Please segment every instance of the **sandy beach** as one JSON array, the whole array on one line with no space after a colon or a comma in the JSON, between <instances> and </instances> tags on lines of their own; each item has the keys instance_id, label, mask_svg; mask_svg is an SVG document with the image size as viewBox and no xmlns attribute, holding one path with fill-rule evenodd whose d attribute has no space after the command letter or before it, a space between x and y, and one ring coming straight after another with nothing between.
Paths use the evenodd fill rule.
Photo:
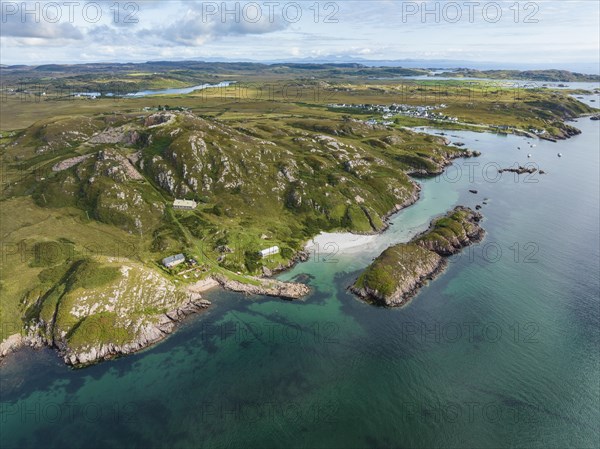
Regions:
<instances>
[{"instance_id":1,"label":"sandy beach","mask_svg":"<svg viewBox=\"0 0 600 449\"><path fill-rule=\"evenodd\" d=\"M325 254L337 253L338 256L350 255L359 252L364 251L365 247L376 242L378 235L360 235L349 233L321 233L308 242L305 249L310 252L318 251Z\"/></svg>"}]
</instances>

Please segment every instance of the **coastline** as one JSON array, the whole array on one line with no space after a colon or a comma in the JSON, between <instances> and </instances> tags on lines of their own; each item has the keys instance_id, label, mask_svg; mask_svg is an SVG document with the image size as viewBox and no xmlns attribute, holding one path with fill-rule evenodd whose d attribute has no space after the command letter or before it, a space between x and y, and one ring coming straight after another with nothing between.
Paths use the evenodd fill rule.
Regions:
<instances>
[{"instance_id":1,"label":"coastline","mask_svg":"<svg viewBox=\"0 0 600 449\"><path fill-rule=\"evenodd\" d=\"M30 328L26 334L13 334L0 343L0 364L11 354L26 346L35 349L46 347L56 350L58 354L66 364L75 368L81 368L105 361L139 352L160 342L177 330L179 324L192 315L200 314L208 309L212 304L209 300L203 298L203 293L219 287L225 290L243 293L247 295L262 295L276 297L289 300L297 300L305 296L310 292L310 288L304 284L289 282L283 282L268 278L251 278L256 281L257 285L247 284L227 279L222 276L211 276L181 289L187 296L187 300L174 309L156 316L154 323L143 326L134 339L121 345L113 344L92 344L77 348L71 348L61 341L49 341L36 334L37 327ZM297 263L297 258L292 262Z\"/></svg>"},{"instance_id":2,"label":"coastline","mask_svg":"<svg viewBox=\"0 0 600 449\"><path fill-rule=\"evenodd\" d=\"M0 364L12 353L18 351L21 347L26 346L37 348L45 346L58 350L59 355L64 358L66 363L78 367L82 367L118 357L141 351L161 341L177 329L177 324L190 315L201 312L210 306L210 302L202 299L200 294L218 286L228 289L213 278L205 284L201 281L190 286L190 293L197 295L176 309L165 314L164 321L151 328L143 338L137 338L133 343L120 346L111 345L103 346L98 350L81 353L67 354L63 349L40 341L39 337L33 337L29 335L17 334L11 335L0 343ZM404 203L397 205L384 216L384 226L380 230L367 233L320 233L306 243L305 249L310 247L311 241L317 243L335 243L345 250L353 251L386 231L389 227L390 218L395 214L417 202L420 198L420 185L414 181L415 191ZM440 263L430 277L425 276L420 280L421 284L408 294L401 306L415 296L427 280L435 278L445 270L446 264ZM272 272L267 278L290 269L298 263L304 261L306 256L305 251L299 251L289 264ZM458 155L450 160L443 167L443 171L455 160L466 156ZM423 177L434 176L439 173L431 173ZM263 294L259 290L250 294ZM193 301L203 301L200 305Z\"/></svg>"},{"instance_id":3,"label":"coastline","mask_svg":"<svg viewBox=\"0 0 600 449\"><path fill-rule=\"evenodd\" d=\"M189 296L188 300L176 309L160 316L156 324L147 328L131 342L123 345L102 345L90 347L83 351L74 351L63 345L61 346L45 341L31 331L26 335L13 334L6 340L0 343L0 365L7 356L25 346L36 348L48 347L56 350L66 364L76 368L82 368L104 361L139 352L156 344L163 340L176 330L179 323L190 315L202 312L210 306L210 301L202 299L202 293L217 287L248 295L262 295L291 300L296 300L310 293L310 288L304 284L275 281L273 277L291 269L297 264L309 259L310 242L325 239L329 240L324 244L331 243L332 236L335 243L349 248L362 246L362 239L372 240L389 230L391 217L416 203L420 199L421 185L411 178L411 183L414 188L412 194L403 202L396 205L382 217L383 225L381 229L366 233L320 233L306 243L304 249L297 252L289 263L267 273L261 278L255 278L258 282L273 281L277 284L270 287L252 285L213 276L182 288ZM455 159L474 157L470 151L467 156L459 155L448 159L441 169L445 170ZM421 177L436 176L436 172ZM354 240L345 240L348 236L356 238Z\"/></svg>"},{"instance_id":4,"label":"coastline","mask_svg":"<svg viewBox=\"0 0 600 449\"><path fill-rule=\"evenodd\" d=\"M436 278L443 273L448 265L448 257L460 252L463 248L482 241L485 236L485 231L479 224L483 218L481 214L463 206L457 206L452 210L432 220L427 230L415 236L408 242L390 246L379 255L371 265L365 269L348 289L360 298L369 303L389 307L401 307L414 297L427 282ZM455 218L457 214L461 221L463 234L459 235L455 234L451 239L447 234L449 227L437 224L442 220L454 219L454 226L458 223ZM440 239L440 235L434 235L438 229L444 230L444 238ZM383 279L391 280L395 285L388 285Z\"/></svg>"},{"instance_id":5,"label":"coastline","mask_svg":"<svg viewBox=\"0 0 600 449\"><path fill-rule=\"evenodd\" d=\"M86 348L88 350L71 350L67 347L47 341L36 335L32 329L26 334L13 334L0 343L0 363L13 353L26 346L36 349L44 347L55 349L66 364L77 367L81 367L122 356L138 352L159 342L175 331L178 324L191 314L200 313L211 305L210 301L202 298L201 294L219 286L215 280L209 278L186 287L184 291L188 294L188 299L178 307L159 316L155 325L146 327L140 335L130 342L123 345L102 345Z\"/></svg>"}]
</instances>

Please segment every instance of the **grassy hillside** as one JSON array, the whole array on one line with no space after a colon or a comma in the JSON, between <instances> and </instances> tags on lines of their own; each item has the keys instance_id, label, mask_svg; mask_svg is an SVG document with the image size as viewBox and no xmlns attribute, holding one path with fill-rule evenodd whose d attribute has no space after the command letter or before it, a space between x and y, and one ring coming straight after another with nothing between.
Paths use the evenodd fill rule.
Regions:
<instances>
[{"instance_id":1,"label":"grassy hillside","mask_svg":"<svg viewBox=\"0 0 600 449\"><path fill-rule=\"evenodd\" d=\"M102 329L116 328L116 340L132 338L160 313L184 300L176 294L168 305L160 292L175 291L212 273L251 283L245 275L286 268L310 237L323 230L346 230L364 234L383 230L387 214L415 200L416 188L408 174L426 175L440 172L453 158L473 155L467 150L449 146L443 138L418 134L403 127L422 123L486 130L501 126L504 132L526 132L532 128L545 130L558 138L570 132L563 120L591 110L565 94L534 90L521 93L499 88L492 91L484 84L469 87L453 81L440 86L429 82L409 83L366 79L371 69L352 67L292 68L274 65L258 82L242 80L234 87L171 97L124 99L68 99L52 93L32 103L10 94L3 100L0 148L2 161L1 234L5 252L0 264L2 339L32 325L46 339L77 346L87 325ZM445 102L444 114L457 116L459 122L447 123L405 116L385 120L379 112L357 108L333 109L331 103L383 105L401 104L438 107ZM198 268L189 274L186 267L171 271L161 268L161 258L179 253L198 260ZM174 198L194 199L199 205L194 211L173 210ZM135 287L142 277L149 280L148 303L139 300L141 293ZM88 287L77 282L87 274L98 274L103 282ZM276 245L282 249L279 254L261 259L257 251ZM304 79L289 81L298 69L308 73ZM98 342L119 344L100 331ZM116 291L120 291L118 305L111 302ZM252 73L250 67L240 68L240 74ZM129 277L122 270L130 266Z\"/></svg>"},{"instance_id":2,"label":"grassy hillside","mask_svg":"<svg viewBox=\"0 0 600 449\"><path fill-rule=\"evenodd\" d=\"M59 318L72 312L61 312L53 323L49 316L84 300L73 294L64 276L83 257L90 256L93 264L108 256L120 257L123 263L141 264L157 271L161 258L181 252L200 261L206 274L253 274L287 265L307 239L319 231L341 229L367 233L383 230L386 213L414 200L415 186L405 172L425 167L438 172L453 157L469 154L464 150L446 145L442 138L420 135L407 130L368 124L345 116L320 121L296 116L257 121L226 121L200 117L188 112L160 112L141 114L106 114L45 119L3 141L2 153L6 170L1 208L8 218L2 225L3 240L15 248L13 257L3 259L3 318L19 327L30 322L45 322L44 337L50 340L69 335L78 325L72 316L64 322ZM123 315L104 310L106 296L93 295L99 311L88 318L107 325ZM195 211L177 211L172 208L174 198L195 199L200 205ZM256 258L258 250L275 245L283 251L267 259ZM183 276L165 273L169 285L187 282ZM37 260L48 252L50 261L41 267ZM53 251L66 256L55 262ZM126 288L124 294L132 302L135 298ZM129 247L129 254L118 254ZM42 241L52 244L37 247Z\"/></svg>"}]
</instances>

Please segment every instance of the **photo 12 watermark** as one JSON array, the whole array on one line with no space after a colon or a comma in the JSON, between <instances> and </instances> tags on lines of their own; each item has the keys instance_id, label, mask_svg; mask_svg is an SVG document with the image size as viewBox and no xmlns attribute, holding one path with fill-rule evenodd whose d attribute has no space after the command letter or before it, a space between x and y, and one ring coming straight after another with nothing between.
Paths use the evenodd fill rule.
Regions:
<instances>
[{"instance_id":1,"label":"photo 12 watermark","mask_svg":"<svg viewBox=\"0 0 600 449\"><path fill-rule=\"evenodd\" d=\"M404 423L453 424L498 423L516 424L521 423L537 423L544 414L543 408L535 404L516 401L510 403L499 401L489 401L485 402L475 401L443 401L433 402L424 400L422 401L402 401L399 405L401 421Z\"/></svg>"},{"instance_id":2,"label":"photo 12 watermark","mask_svg":"<svg viewBox=\"0 0 600 449\"><path fill-rule=\"evenodd\" d=\"M81 247L76 247L74 243L66 240L56 241L5 241L1 242L1 254L2 263L8 263L13 264L26 263L34 267L51 266L61 263L68 260L73 260L99 256L107 256L117 258L132 259L140 252L137 244L123 241L116 241L110 245L91 244L87 244Z\"/></svg>"},{"instance_id":3,"label":"photo 12 watermark","mask_svg":"<svg viewBox=\"0 0 600 449\"><path fill-rule=\"evenodd\" d=\"M238 23L258 23L262 21L273 23L280 21L291 24L299 23L303 18L311 20L315 23L336 24L340 22L340 6L338 2L327 1L323 2L316 1L305 2L257 1L235 2L216 2L204 1L200 3L202 23L218 22L225 23L229 22Z\"/></svg>"},{"instance_id":4,"label":"photo 12 watermark","mask_svg":"<svg viewBox=\"0 0 600 449\"><path fill-rule=\"evenodd\" d=\"M6 402L0 402L0 423L5 425L15 421L24 424L65 424L84 423L88 424L101 423L111 423L115 424L136 423L139 419L139 406L133 401L121 402L117 401L111 402L98 402L94 401L86 402L71 401L63 402L55 402L19 401L14 403Z\"/></svg>"},{"instance_id":5,"label":"photo 12 watermark","mask_svg":"<svg viewBox=\"0 0 600 449\"><path fill-rule=\"evenodd\" d=\"M340 328L338 323L331 321L318 321L303 323L288 321L284 323L247 321L237 319L221 323L208 320L202 322L199 337L204 341L218 340L223 341L231 339L237 343L244 344L255 342L272 345L281 344L322 344L327 345L340 343L339 336Z\"/></svg>"},{"instance_id":6,"label":"photo 12 watermark","mask_svg":"<svg viewBox=\"0 0 600 449\"><path fill-rule=\"evenodd\" d=\"M137 24L139 20L140 4L136 2L101 2L87 1L83 2L75 1L64 1L24 2L3 1L0 3L1 9L1 23L5 24L12 20L24 24L28 23L41 24L73 24L83 22L96 25L104 19L116 24Z\"/></svg>"},{"instance_id":7,"label":"photo 12 watermark","mask_svg":"<svg viewBox=\"0 0 600 449\"><path fill-rule=\"evenodd\" d=\"M414 22L436 24L444 23L449 24L472 24L478 22L493 24L505 20L509 20L515 23L532 24L539 23L540 5L536 2L524 2L488 1L484 2L472 1L459 2L455 1L423 1L419 2L401 1L401 16L403 24Z\"/></svg>"},{"instance_id":8,"label":"photo 12 watermark","mask_svg":"<svg viewBox=\"0 0 600 449\"><path fill-rule=\"evenodd\" d=\"M200 401L193 413L199 423L218 422L237 422L243 424L271 422L280 424L285 423L293 423L318 424L339 422L339 414L340 408L338 403L334 401L280 401L276 400L270 401L236 401L230 402L222 400Z\"/></svg>"},{"instance_id":9,"label":"photo 12 watermark","mask_svg":"<svg viewBox=\"0 0 600 449\"><path fill-rule=\"evenodd\" d=\"M403 321L400 325L399 337L402 342L407 343L411 342L422 344L430 343L447 344L467 343L472 344L510 342L514 344L537 344L542 330L540 323L531 321L525 322L514 322L510 323L491 321L477 321L434 321L430 322L422 321Z\"/></svg>"}]
</instances>

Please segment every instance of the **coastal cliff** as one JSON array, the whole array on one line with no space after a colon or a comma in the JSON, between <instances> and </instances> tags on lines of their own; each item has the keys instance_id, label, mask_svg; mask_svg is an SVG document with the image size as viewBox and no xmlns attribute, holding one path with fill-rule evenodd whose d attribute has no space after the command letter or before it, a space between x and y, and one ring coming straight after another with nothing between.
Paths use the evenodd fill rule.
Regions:
<instances>
[{"instance_id":1,"label":"coastal cliff","mask_svg":"<svg viewBox=\"0 0 600 449\"><path fill-rule=\"evenodd\" d=\"M270 279L248 278L252 283L244 283L221 276L210 277L191 285L177 286L160 274L140 264L107 259L101 261L93 260L83 260L76 263L54 288L40 295L31 306L28 313L32 315L23 333L11 335L0 344L0 359L24 346L39 348L46 346L56 349L67 365L82 367L140 351L162 340L175 331L179 323L190 315L203 312L212 304L201 296L204 291L221 285L225 289L248 294L274 296L286 299L299 299L309 293L310 289L303 284L282 282Z\"/></svg>"},{"instance_id":2,"label":"coastal cliff","mask_svg":"<svg viewBox=\"0 0 600 449\"><path fill-rule=\"evenodd\" d=\"M425 283L440 274L447 265L447 257L457 253L463 248L481 240L486 232L479 226L482 215L466 207L458 206L443 217L433 221L429 229L409 242L392 246L384 251L359 277L350 289L354 293L363 299L376 304L390 307L401 306L414 296Z\"/></svg>"}]
</instances>

